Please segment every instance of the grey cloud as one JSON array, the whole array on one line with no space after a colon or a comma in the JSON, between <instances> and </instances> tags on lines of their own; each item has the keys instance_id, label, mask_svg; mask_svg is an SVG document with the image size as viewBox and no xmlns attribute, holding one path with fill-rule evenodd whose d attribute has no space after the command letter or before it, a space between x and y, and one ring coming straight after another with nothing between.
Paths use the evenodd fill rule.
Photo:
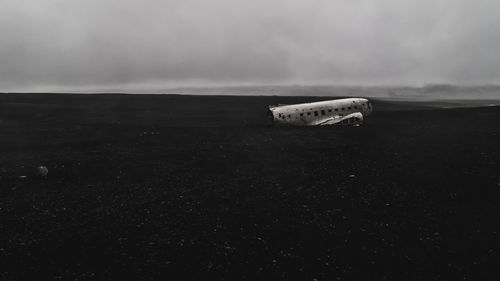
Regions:
<instances>
[{"instance_id":1,"label":"grey cloud","mask_svg":"<svg viewBox=\"0 0 500 281\"><path fill-rule=\"evenodd\" d=\"M364 0L338 1L242 0L185 1L77 0L31 0L19 1L7 0L0 3L0 90L13 90L33 87L54 86L75 87L141 84L153 83L167 86L172 83L188 84L192 81L205 81L211 83L316 83L377 85L382 84L412 85L428 83L493 84L500 82L500 58L497 54L500 44L500 2L483 0L476 1L456 0L421 1L387 0L376 1Z\"/></svg>"}]
</instances>

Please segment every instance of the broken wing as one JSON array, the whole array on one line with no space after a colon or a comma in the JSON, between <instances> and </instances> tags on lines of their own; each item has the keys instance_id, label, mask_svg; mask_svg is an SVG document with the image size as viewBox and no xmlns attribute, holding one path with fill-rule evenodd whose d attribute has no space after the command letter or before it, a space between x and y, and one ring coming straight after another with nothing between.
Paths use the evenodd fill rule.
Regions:
<instances>
[{"instance_id":1,"label":"broken wing","mask_svg":"<svg viewBox=\"0 0 500 281\"><path fill-rule=\"evenodd\" d=\"M313 125L321 126L328 125L357 125L362 123L363 121L363 114L360 112L356 112L344 116L342 115L338 115L327 117L323 119L319 120L316 121Z\"/></svg>"}]
</instances>

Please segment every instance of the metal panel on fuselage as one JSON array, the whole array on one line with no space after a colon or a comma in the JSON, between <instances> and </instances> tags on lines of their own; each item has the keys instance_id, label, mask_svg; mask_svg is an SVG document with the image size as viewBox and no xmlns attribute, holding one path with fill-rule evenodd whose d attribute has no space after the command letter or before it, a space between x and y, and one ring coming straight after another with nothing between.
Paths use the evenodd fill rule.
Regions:
<instances>
[{"instance_id":1,"label":"metal panel on fuselage","mask_svg":"<svg viewBox=\"0 0 500 281\"><path fill-rule=\"evenodd\" d=\"M271 110L273 114L275 122L281 125L313 125L319 121L339 115L342 116L357 112L363 113L368 112L368 102L366 99L354 98L349 98L347 99L343 99L317 102L292 105L286 105L273 108Z\"/></svg>"}]
</instances>

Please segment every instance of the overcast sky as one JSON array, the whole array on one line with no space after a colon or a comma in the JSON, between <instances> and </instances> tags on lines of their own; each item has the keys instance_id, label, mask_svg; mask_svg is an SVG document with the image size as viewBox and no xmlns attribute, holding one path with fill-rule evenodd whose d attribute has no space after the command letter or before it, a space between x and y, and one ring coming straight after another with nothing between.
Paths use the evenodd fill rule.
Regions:
<instances>
[{"instance_id":1,"label":"overcast sky","mask_svg":"<svg viewBox=\"0 0 500 281\"><path fill-rule=\"evenodd\" d=\"M421 85L427 83L500 84L500 0L311 0L181 0L175 1L141 0L0 0L0 91L35 89L75 89L116 87L124 89L133 85L141 87L165 87L181 85L298 84L390 85Z\"/></svg>"}]
</instances>

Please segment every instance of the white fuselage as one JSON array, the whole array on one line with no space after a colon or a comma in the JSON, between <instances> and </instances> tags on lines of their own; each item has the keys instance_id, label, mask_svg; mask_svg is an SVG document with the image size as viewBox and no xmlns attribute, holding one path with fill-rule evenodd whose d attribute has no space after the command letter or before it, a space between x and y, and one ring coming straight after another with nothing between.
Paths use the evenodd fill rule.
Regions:
<instances>
[{"instance_id":1,"label":"white fuselage","mask_svg":"<svg viewBox=\"0 0 500 281\"><path fill-rule=\"evenodd\" d=\"M371 113L373 108L371 104L367 99L361 98L344 98L346 99L341 99L290 105L269 106L268 117L273 124L278 125L292 125L303 126L326 125L330 125L338 123L342 118L346 117L355 116L362 119Z\"/></svg>"}]
</instances>

